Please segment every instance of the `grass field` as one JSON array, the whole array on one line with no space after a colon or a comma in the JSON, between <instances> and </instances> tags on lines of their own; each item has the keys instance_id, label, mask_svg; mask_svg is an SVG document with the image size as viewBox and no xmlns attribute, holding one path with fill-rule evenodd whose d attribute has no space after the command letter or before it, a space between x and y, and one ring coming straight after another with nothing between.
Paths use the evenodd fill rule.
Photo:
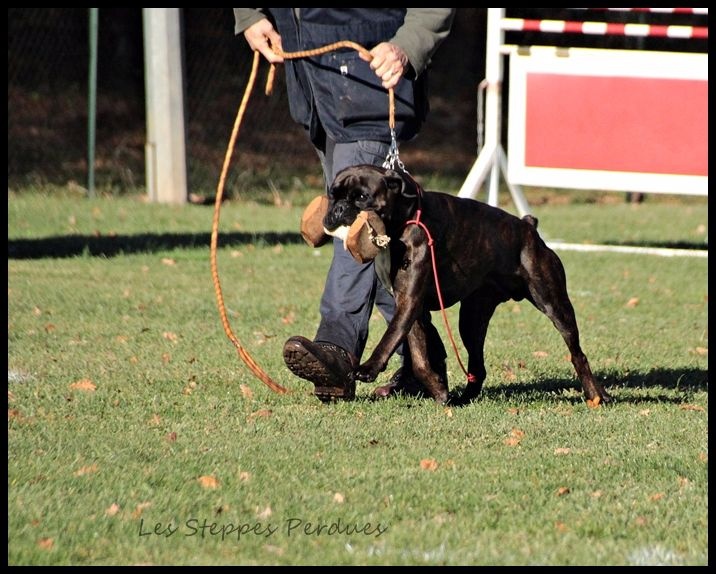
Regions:
<instances>
[{"instance_id":1,"label":"grass field","mask_svg":"<svg viewBox=\"0 0 716 574\"><path fill-rule=\"evenodd\" d=\"M648 565L703 565L708 563L708 259L561 251L585 349L594 372L617 400L609 408L586 407L561 338L546 318L526 303L507 302L496 311L486 342L487 381L481 399L467 407L451 408L416 399L370 400L372 385L360 385L356 401L324 406L313 397L311 384L294 378L282 364L283 341L295 333L312 337L318 321L318 304L330 256L329 249L310 250L301 240L297 226L305 198L296 197L280 206L246 199L226 203L222 209L219 270L232 327L257 362L291 394L274 395L248 372L221 328L209 268L209 236L213 207L151 205L134 196L87 200L74 193L59 191L8 193L8 560L10 565L227 565ZM557 193L529 194L544 235L564 240L700 247L707 245L707 200L652 198L639 205L585 195L574 202ZM448 357L451 389L463 384L456 358ZM377 342L385 324L375 315L369 348ZM383 383L397 365L395 358L378 383ZM448 315L456 329L455 308Z\"/></svg>"}]
</instances>

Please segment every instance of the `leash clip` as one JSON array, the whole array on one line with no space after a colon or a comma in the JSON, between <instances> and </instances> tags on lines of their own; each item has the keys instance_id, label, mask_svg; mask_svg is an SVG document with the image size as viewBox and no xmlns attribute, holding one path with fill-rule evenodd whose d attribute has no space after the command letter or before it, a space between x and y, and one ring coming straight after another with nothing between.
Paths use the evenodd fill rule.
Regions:
<instances>
[{"instance_id":1,"label":"leash clip","mask_svg":"<svg viewBox=\"0 0 716 574\"><path fill-rule=\"evenodd\" d=\"M391 142L389 150L385 160L382 165L383 168L396 170L396 166L404 173L408 173L402 161L400 160L399 155L398 145L394 128L390 128L391 138Z\"/></svg>"}]
</instances>

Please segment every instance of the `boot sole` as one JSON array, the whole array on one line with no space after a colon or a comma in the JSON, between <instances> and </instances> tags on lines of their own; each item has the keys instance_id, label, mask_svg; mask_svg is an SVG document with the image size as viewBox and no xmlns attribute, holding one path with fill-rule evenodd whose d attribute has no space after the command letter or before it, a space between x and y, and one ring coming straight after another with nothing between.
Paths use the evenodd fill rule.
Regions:
<instances>
[{"instance_id":1,"label":"boot sole","mask_svg":"<svg viewBox=\"0 0 716 574\"><path fill-rule=\"evenodd\" d=\"M285 364L293 374L300 378L307 380L313 383L315 387L314 393L318 399L324 402L332 402L338 400L352 400L355 396L355 382L339 380L329 371L325 367L322 362L307 349L298 342L289 342L284 346L283 355Z\"/></svg>"}]
</instances>

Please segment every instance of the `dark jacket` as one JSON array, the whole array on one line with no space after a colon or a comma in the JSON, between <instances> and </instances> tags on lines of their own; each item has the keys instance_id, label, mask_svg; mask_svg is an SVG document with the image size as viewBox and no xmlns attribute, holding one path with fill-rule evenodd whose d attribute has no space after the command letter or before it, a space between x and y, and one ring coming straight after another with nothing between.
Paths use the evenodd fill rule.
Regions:
<instances>
[{"instance_id":1,"label":"dark jacket","mask_svg":"<svg viewBox=\"0 0 716 574\"><path fill-rule=\"evenodd\" d=\"M389 8L355 8L341 9L319 8L270 8L253 15L246 9L235 9L237 34L262 17L269 17L281 36L284 53L312 49L343 40L354 41L369 50L382 41L399 42L402 34L404 47L413 68L395 88L395 104L396 134L399 140L408 140L416 135L428 111L426 67L430 57L449 30L453 15L453 9L425 9L429 14L409 15L409 11L417 12L421 9ZM323 129L335 142L350 142L360 140L390 141L388 122L388 94L367 62L362 61L355 50L346 48L309 58L285 59L286 78L290 110L293 119L308 129L313 142L321 141Z\"/></svg>"}]
</instances>

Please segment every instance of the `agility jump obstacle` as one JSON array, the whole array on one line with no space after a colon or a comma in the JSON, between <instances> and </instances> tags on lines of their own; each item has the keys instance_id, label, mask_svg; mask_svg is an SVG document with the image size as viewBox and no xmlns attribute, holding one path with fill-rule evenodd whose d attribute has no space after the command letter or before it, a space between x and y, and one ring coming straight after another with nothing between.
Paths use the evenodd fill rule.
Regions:
<instances>
[{"instance_id":1,"label":"agility jump obstacle","mask_svg":"<svg viewBox=\"0 0 716 574\"><path fill-rule=\"evenodd\" d=\"M458 195L474 198L489 174L488 203L497 205L499 172L503 175L520 216L530 211L519 185L530 185L563 188L708 196L708 54L537 46L521 47L504 44L504 31L528 31L708 39L708 27L504 18L504 8L489 8L488 13L485 80L480 85L485 91L484 144ZM500 142L502 71L502 55L510 57L508 154ZM705 251L633 248L665 255L708 255ZM676 13L707 14L707 9L631 9ZM628 246L602 246L612 251L624 251ZM571 249L567 243L553 246ZM573 247L584 251L584 245Z\"/></svg>"}]
</instances>

